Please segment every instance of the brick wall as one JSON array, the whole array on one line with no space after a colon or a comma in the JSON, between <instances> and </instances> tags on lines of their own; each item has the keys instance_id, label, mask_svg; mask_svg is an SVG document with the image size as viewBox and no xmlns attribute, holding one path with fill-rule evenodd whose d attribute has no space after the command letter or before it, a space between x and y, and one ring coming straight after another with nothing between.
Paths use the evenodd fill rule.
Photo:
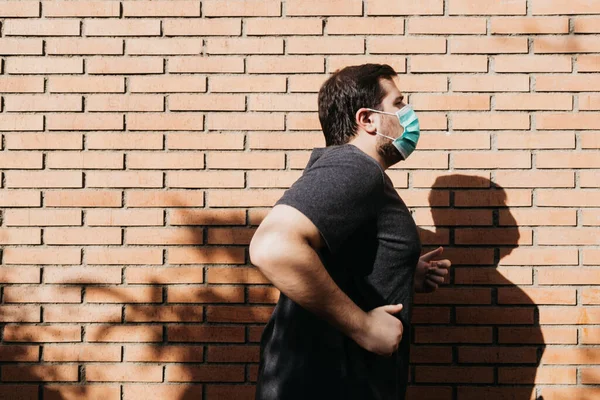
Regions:
<instances>
[{"instance_id":1,"label":"brick wall","mask_svg":"<svg viewBox=\"0 0 600 400\"><path fill-rule=\"evenodd\" d=\"M421 117L423 133L417 153L388 172L421 228L426 249L443 244L454 264L449 285L432 295L418 295L415 302L410 399L565 400L600 399L600 176L600 1L596 0L362 0L50 1L0 1L1 32L0 193L1 296L0 399L252 399L261 332L278 294L249 262L246 245L269 208L301 173L312 148L324 145L316 112L316 92L328 74L345 65L373 62L390 63L399 73L398 84Z\"/></svg>"}]
</instances>

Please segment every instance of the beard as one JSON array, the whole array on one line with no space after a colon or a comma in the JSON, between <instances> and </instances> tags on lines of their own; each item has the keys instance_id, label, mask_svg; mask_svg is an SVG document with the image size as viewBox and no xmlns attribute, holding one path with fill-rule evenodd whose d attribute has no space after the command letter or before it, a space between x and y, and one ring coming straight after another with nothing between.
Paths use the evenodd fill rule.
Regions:
<instances>
[{"instance_id":1,"label":"beard","mask_svg":"<svg viewBox=\"0 0 600 400\"><path fill-rule=\"evenodd\" d=\"M380 136L378 136L377 143L377 151L378 155L384 159L388 165L392 165L404 159L395 146L393 145L391 140Z\"/></svg>"}]
</instances>

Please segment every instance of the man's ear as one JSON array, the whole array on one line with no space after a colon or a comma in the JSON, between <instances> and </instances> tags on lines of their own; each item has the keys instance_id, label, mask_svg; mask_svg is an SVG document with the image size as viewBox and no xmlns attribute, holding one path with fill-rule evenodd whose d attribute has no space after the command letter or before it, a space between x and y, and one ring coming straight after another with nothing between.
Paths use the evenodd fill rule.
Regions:
<instances>
[{"instance_id":1,"label":"man's ear","mask_svg":"<svg viewBox=\"0 0 600 400\"><path fill-rule=\"evenodd\" d=\"M355 117L357 125L358 125L357 130L361 130L361 129L370 134L375 134L377 130L375 113L366 108L360 108L356 113Z\"/></svg>"}]
</instances>

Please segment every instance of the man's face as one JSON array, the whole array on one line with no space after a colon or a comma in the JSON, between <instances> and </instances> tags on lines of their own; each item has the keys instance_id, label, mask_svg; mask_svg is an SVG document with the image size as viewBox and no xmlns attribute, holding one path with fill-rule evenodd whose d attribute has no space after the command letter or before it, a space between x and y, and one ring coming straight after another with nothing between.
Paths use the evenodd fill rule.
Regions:
<instances>
[{"instance_id":1,"label":"man's face","mask_svg":"<svg viewBox=\"0 0 600 400\"><path fill-rule=\"evenodd\" d=\"M381 103L382 110L387 112L394 113L406 105L404 102L404 97L397 87L394 81L386 79L380 79L380 85L386 94ZM377 140L377 152L382 157L391 165L401 161L403 158L390 139L378 135ZM396 138L402 135L403 129L397 117L392 115L379 114L380 120L380 125L379 132L392 138Z\"/></svg>"}]
</instances>

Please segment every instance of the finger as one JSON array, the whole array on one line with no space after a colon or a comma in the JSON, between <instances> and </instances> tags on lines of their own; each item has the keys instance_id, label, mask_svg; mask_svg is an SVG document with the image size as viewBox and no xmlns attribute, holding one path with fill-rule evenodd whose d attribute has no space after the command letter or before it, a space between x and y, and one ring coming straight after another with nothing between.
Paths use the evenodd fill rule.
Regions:
<instances>
[{"instance_id":1,"label":"finger","mask_svg":"<svg viewBox=\"0 0 600 400\"><path fill-rule=\"evenodd\" d=\"M451 263L450 260L446 259L442 260L439 260L435 261L436 265L436 267L441 268L446 268L446 269L451 267Z\"/></svg>"},{"instance_id":2,"label":"finger","mask_svg":"<svg viewBox=\"0 0 600 400\"><path fill-rule=\"evenodd\" d=\"M436 290L438 288L438 284L435 283L428 280L427 279L424 283L427 287L433 290Z\"/></svg>"},{"instance_id":3,"label":"finger","mask_svg":"<svg viewBox=\"0 0 600 400\"><path fill-rule=\"evenodd\" d=\"M440 276L444 277L448 275L449 273L449 271L447 269L435 268L430 270L429 269L427 277L428 276Z\"/></svg>"},{"instance_id":4,"label":"finger","mask_svg":"<svg viewBox=\"0 0 600 400\"><path fill-rule=\"evenodd\" d=\"M431 275L433 276L428 276L425 281L429 281L439 285L440 284L444 283L444 278L440 276L439 276Z\"/></svg>"},{"instance_id":5,"label":"finger","mask_svg":"<svg viewBox=\"0 0 600 400\"><path fill-rule=\"evenodd\" d=\"M420 257L421 260L428 262L434 258L440 256L443 252L443 246L442 248L441 246L436 249L425 254Z\"/></svg>"},{"instance_id":6,"label":"finger","mask_svg":"<svg viewBox=\"0 0 600 400\"><path fill-rule=\"evenodd\" d=\"M398 304L396 305L392 305L384 306L383 305L382 310L390 314L394 314L398 313L403 309L403 305L402 304Z\"/></svg>"}]
</instances>

